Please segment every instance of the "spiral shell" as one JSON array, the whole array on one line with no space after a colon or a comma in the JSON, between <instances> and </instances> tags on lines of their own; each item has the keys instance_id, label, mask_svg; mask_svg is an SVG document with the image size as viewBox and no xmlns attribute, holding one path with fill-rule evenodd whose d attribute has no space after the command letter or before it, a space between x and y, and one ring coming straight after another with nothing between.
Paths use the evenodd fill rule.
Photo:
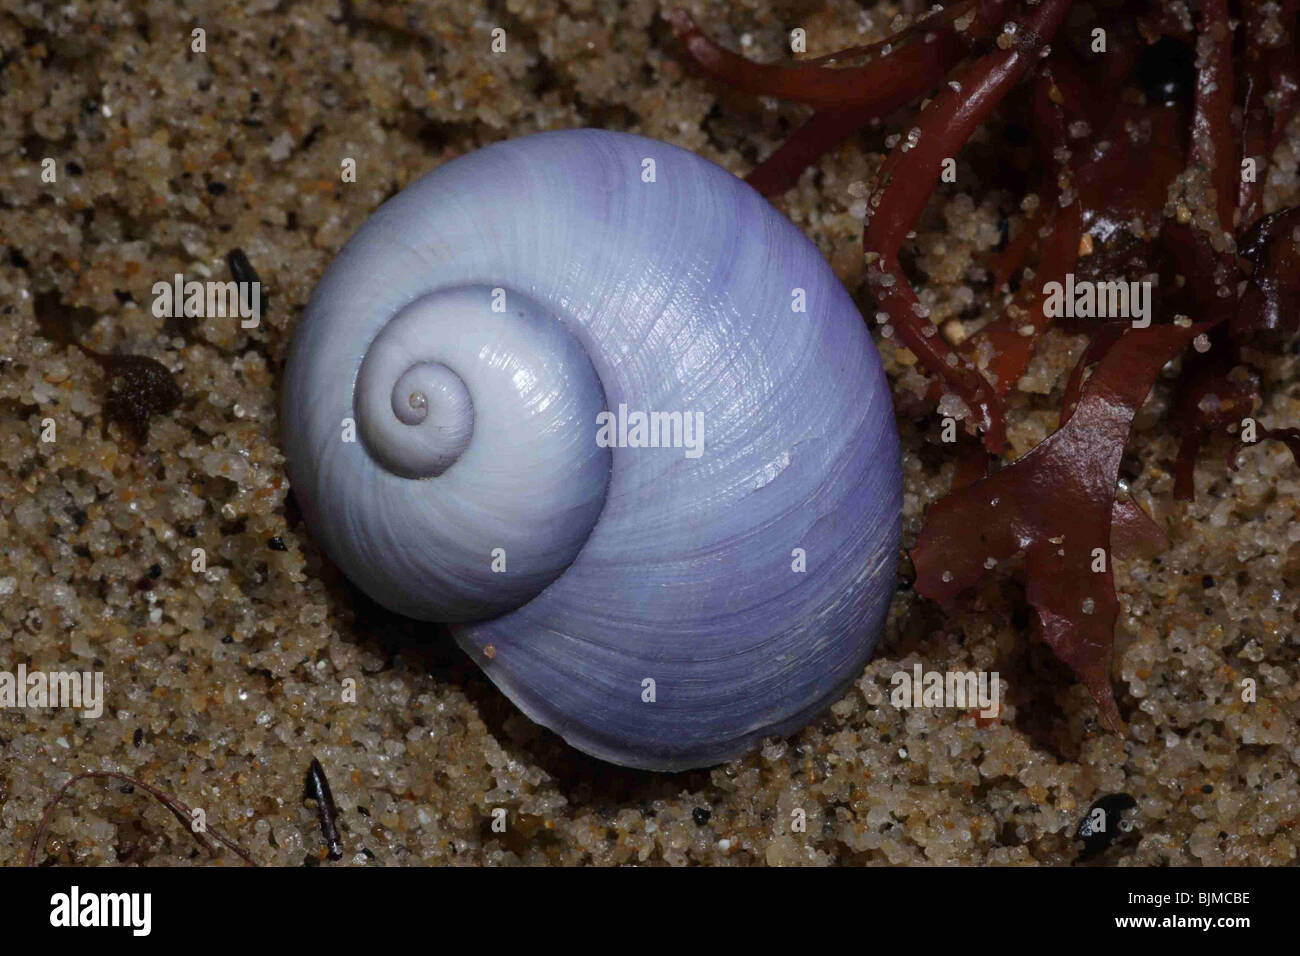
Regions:
<instances>
[{"instance_id":1,"label":"spiral shell","mask_svg":"<svg viewBox=\"0 0 1300 956\"><path fill-rule=\"evenodd\" d=\"M852 301L814 246L757 193L719 167L675 147L628 134L583 130L540 134L487 147L439 168L384 204L349 241L322 279L295 334L286 377L283 420L290 477L305 519L331 558L375 600L407 616L449 623L459 643L525 714L588 753L616 763L659 770L708 765L733 757L765 735L792 732L834 700L859 673L882 627L895 580L901 498L899 452L889 392L869 335ZM702 447L639 447L600 440L600 423L640 410L704 424Z\"/></svg>"}]
</instances>

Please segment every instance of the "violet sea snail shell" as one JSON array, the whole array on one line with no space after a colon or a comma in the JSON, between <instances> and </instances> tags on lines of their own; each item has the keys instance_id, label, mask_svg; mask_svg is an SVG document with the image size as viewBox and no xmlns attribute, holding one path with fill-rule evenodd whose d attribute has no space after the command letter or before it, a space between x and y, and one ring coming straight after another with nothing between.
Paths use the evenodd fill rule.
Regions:
<instances>
[{"instance_id":1,"label":"violet sea snail shell","mask_svg":"<svg viewBox=\"0 0 1300 956\"><path fill-rule=\"evenodd\" d=\"M808 238L753 190L721 168L678 148L630 134L582 130L538 134L481 149L431 172L386 203L352 237L323 276L296 331L286 374L283 417L289 474L307 524L331 559L372 598L405 616L448 623L461 646L526 715L597 758L633 767L672 770L715 764L743 753L765 735L792 733L835 700L858 675L877 641L894 587L901 501L900 458L890 393L869 334L850 297ZM674 412L703 423L703 448L609 446L597 437L599 413Z\"/></svg>"}]
</instances>

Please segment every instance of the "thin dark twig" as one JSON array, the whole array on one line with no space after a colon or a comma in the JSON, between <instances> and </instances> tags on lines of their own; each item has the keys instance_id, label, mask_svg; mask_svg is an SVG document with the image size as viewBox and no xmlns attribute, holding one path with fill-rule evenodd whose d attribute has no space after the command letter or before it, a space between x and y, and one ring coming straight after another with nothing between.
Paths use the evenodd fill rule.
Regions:
<instances>
[{"instance_id":1,"label":"thin dark twig","mask_svg":"<svg viewBox=\"0 0 1300 956\"><path fill-rule=\"evenodd\" d=\"M46 834L54 811L71 786L84 779L115 779L145 790L175 815L207 850L212 858L217 856L216 848L192 828L194 811L180 799L140 779L116 771L86 771L73 776L59 788L45 810L39 827L28 854L26 865L30 867L36 866L36 853ZM223 845L239 856L249 867L258 865L249 852L214 826L208 826L204 832L209 832Z\"/></svg>"}]
</instances>

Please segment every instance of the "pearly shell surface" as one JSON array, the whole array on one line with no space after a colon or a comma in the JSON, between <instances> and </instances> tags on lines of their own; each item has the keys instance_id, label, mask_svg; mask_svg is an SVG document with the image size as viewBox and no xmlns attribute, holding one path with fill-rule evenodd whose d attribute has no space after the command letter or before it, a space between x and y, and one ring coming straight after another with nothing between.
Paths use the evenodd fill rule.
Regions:
<instances>
[{"instance_id":1,"label":"pearly shell surface","mask_svg":"<svg viewBox=\"0 0 1300 956\"><path fill-rule=\"evenodd\" d=\"M307 524L331 559L373 599L411 618L448 622L459 644L526 715L587 753L623 765L668 771L715 764L743 753L764 736L795 731L831 703L858 677L880 634L895 584L901 501L900 456L890 393L869 334L852 300L819 252L798 229L740 179L685 150L630 134L575 129L498 143L445 164L386 202L349 241L323 276L295 333L285 379L283 422L290 479ZM675 412L702 424L703 448L603 446L597 415Z\"/></svg>"}]
</instances>

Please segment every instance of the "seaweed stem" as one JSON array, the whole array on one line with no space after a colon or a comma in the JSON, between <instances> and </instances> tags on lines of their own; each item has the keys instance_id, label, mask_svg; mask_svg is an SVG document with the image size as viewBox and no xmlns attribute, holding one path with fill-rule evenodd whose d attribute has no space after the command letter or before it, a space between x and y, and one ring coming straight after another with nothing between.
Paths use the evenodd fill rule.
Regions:
<instances>
[{"instance_id":1,"label":"seaweed stem","mask_svg":"<svg viewBox=\"0 0 1300 956\"><path fill-rule=\"evenodd\" d=\"M868 281L880 308L887 313L900 339L928 368L970 404L987 450L998 454L1006 441L1003 401L969 359L956 353L940 336L925 331L929 323L897 256L938 182L944 161L954 156L1035 61L1057 31L1073 0L1043 0L1033 12L1013 22L1012 38L973 63L956 85L943 91L923 109L913 129L892 149L882 168L879 187L869 200L864 238Z\"/></svg>"}]
</instances>

